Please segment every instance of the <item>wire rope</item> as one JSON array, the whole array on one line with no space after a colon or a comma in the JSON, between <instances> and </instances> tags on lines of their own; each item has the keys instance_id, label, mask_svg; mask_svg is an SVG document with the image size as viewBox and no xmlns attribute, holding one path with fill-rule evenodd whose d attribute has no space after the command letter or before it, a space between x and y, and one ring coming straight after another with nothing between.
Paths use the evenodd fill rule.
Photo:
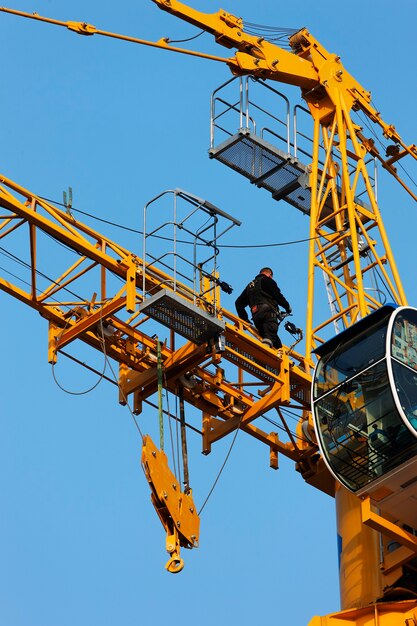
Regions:
<instances>
[{"instance_id":1,"label":"wire rope","mask_svg":"<svg viewBox=\"0 0 417 626\"><path fill-rule=\"evenodd\" d=\"M320 238L316 236L312 238L306 238L282 242L259 244L243 244L239 245L229 244L218 244L217 248L248 249L252 249L270 247L276 247L303 243ZM97 221L104 223L116 228L137 234L142 235L145 233L138 229L133 228L99 217L91 213L72 207L72 211L79 213ZM167 237L160 235L151 235L152 237L167 241L173 241L173 237ZM65 206L64 204L48 198L41 196L43 200L47 201L59 206ZM194 242L176 239L178 243L190 245L194 245ZM206 247L207 244L197 243L197 245Z\"/></svg>"},{"instance_id":2,"label":"wire rope","mask_svg":"<svg viewBox=\"0 0 417 626\"><path fill-rule=\"evenodd\" d=\"M176 433L176 449L177 457L179 460L180 456L180 451L179 436L180 420L178 417L178 396L176 393L175 398L175 422L176 429L175 427ZM181 482L181 469L179 466L179 482Z\"/></svg>"},{"instance_id":3,"label":"wire rope","mask_svg":"<svg viewBox=\"0 0 417 626\"><path fill-rule=\"evenodd\" d=\"M300 29L295 29L262 25L244 21L244 29L246 33L263 39L271 43L280 42L280 48L291 49L288 39Z\"/></svg>"},{"instance_id":4,"label":"wire rope","mask_svg":"<svg viewBox=\"0 0 417 626\"><path fill-rule=\"evenodd\" d=\"M212 494L215 488L226 465L231 453L235 443L243 418L243 413L238 425L228 451L221 467L214 482L197 514L200 516Z\"/></svg>"},{"instance_id":5,"label":"wire rope","mask_svg":"<svg viewBox=\"0 0 417 626\"><path fill-rule=\"evenodd\" d=\"M66 287L61 287L60 284L46 274L42 272L38 269L35 269L37 276L40 276L51 282L51 283L64 290L79 300L85 300L81 296L72 291ZM24 261L4 248L0 246L0 253L2 253L6 256L13 260L27 269L31 270L32 266L28 263Z\"/></svg>"},{"instance_id":6,"label":"wire rope","mask_svg":"<svg viewBox=\"0 0 417 626\"><path fill-rule=\"evenodd\" d=\"M174 470L174 475L180 483L179 464L179 455L177 459L176 458L171 420L172 419L168 418L168 424L170 436L171 449L172 453L173 462ZM165 387L165 393L167 409L167 414L170 415L169 398L169 392L167 382L167 378L166 373L164 368L163 371L163 375Z\"/></svg>"},{"instance_id":7,"label":"wire rope","mask_svg":"<svg viewBox=\"0 0 417 626\"><path fill-rule=\"evenodd\" d=\"M106 357L108 366L112 373L116 384L118 388L129 411L133 421L143 441L144 436L137 420L132 409L131 408L125 393L124 392L119 383L116 375L109 359L107 355Z\"/></svg>"},{"instance_id":8,"label":"wire rope","mask_svg":"<svg viewBox=\"0 0 417 626\"><path fill-rule=\"evenodd\" d=\"M386 151L387 145L383 143L373 127L369 123L369 121L365 114L359 115L358 111L358 115L361 119L363 123L367 128L373 135L383 149ZM402 163L398 162L397 164L415 187L417 187L417 183L414 179L405 168Z\"/></svg>"},{"instance_id":9,"label":"wire rope","mask_svg":"<svg viewBox=\"0 0 417 626\"><path fill-rule=\"evenodd\" d=\"M52 375L55 382L58 387L64 392L70 395L78 396L85 395L93 391L101 382L105 376L107 364L108 361L106 352L104 336L102 324L102 320L100 319L101 332L102 336L99 340L101 344L104 357L104 363L102 372L100 373L97 381L89 388L85 390L81 391L73 391L66 388L59 382L56 376L55 369L55 362L52 362L51 366L52 368ZM68 322L63 330L61 334L65 332L65 331L68 326Z\"/></svg>"},{"instance_id":10,"label":"wire rope","mask_svg":"<svg viewBox=\"0 0 417 626\"><path fill-rule=\"evenodd\" d=\"M205 30L201 30L200 32L193 36L185 39L181 39L175 40L168 38L166 39L166 43L170 44L173 43L182 43L194 40L201 36L202 35L206 32Z\"/></svg>"}]
</instances>

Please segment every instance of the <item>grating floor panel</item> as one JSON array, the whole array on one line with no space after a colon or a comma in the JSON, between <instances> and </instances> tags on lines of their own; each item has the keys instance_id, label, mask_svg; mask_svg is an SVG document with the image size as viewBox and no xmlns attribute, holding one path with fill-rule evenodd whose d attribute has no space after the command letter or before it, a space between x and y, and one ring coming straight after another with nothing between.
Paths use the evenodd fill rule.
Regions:
<instances>
[{"instance_id":1,"label":"grating floor panel","mask_svg":"<svg viewBox=\"0 0 417 626\"><path fill-rule=\"evenodd\" d=\"M140 305L139 310L174 331L188 340L200 345L217 336L224 332L225 324L222 320L211 316L201 309L185 300L173 292L164 289L145 301Z\"/></svg>"},{"instance_id":2,"label":"grating floor panel","mask_svg":"<svg viewBox=\"0 0 417 626\"><path fill-rule=\"evenodd\" d=\"M282 189L292 185L299 187L298 178L307 173L307 168L296 159L254 135L248 134L237 134L216 148L210 151L210 156L234 169L251 180L251 182L270 191L274 195L279 194ZM309 211L309 204L301 201L299 208L304 212Z\"/></svg>"},{"instance_id":3,"label":"grating floor panel","mask_svg":"<svg viewBox=\"0 0 417 626\"><path fill-rule=\"evenodd\" d=\"M212 148L209 152L210 157L219 161L248 178L254 184L269 191L276 200L284 200L305 214L310 215L311 197L311 190L307 187L308 177L308 168L297 159L279 149L253 134L241 132L228 139L216 148ZM329 216L333 213L333 204L330 196L326 201L323 211L322 218ZM335 230L336 225L331 217L326 224L331 230ZM355 198L357 204L367 207L360 199Z\"/></svg>"},{"instance_id":4,"label":"grating floor panel","mask_svg":"<svg viewBox=\"0 0 417 626\"><path fill-rule=\"evenodd\" d=\"M263 362L259 362L259 367L257 367L257 362L250 353L242 352L241 355L236 353L237 349L235 345L228 341L226 341L226 348L225 358L250 373L269 384L273 384L279 380L279 370L274 368ZM232 352L226 349L229 348L234 351ZM265 370L269 371L271 374L270 376Z\"/></svg>"}]
</instances>

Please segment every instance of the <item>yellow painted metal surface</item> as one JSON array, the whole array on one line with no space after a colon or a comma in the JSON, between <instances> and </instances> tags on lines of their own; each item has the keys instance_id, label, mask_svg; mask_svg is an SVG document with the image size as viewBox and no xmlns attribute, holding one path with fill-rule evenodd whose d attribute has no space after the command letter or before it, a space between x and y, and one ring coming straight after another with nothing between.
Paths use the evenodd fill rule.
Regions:
<instances>
[{"instance_id":1,"label":"yellow painted metal surface","mask_svg":"<svg viewBox=\"0 0 417 626\"><path fill-rule=\"evenodd\" d=\"M386 536L391 538L401 545L405 546L415 554L417 553L417 539L416 535L402 527L386 519L376 512L373 508L369 497L363 497L360 499L361 513L361 517L362 523L369 527L381 532ZM413 501L410 497L410 507L413 503Z\"/></svg>"},{"instance_id":2,"label":"yellow painted metal surface","mask_svg":"<svg viewBox=\"0 0 417 626\"><path fill-rule=\"evenodd\" d=\"M410 600L412 601L377 603L360 609L356 609L335 613L322 617L315 617L310 621L308 626L417 626L417 600Z\"/></svg>"},{"instance_id":3,"label":"yellow painted metal surface","mask_svg":"<svg viewBox=\"0 0 417 626\"><path fill-rule=\"evenodd\" d=\"M177 479L168 466L168 460L166 454L157 448L149 436L144 436L143 441L141 463L151 489L151 499L155 509L167 533L166 548L171 556L165 568L172 573L177 573L183 569L183 562L180 556L180 547L190 548L198 547L200 521L191 492L185 493L181 490L181 486Z\"/></svg>"},{"instance_id":4,"label":"yellow painted metal surface","mask_svg":"<svg viewBox=\"0 0 417 626\"><path fill-rule=\"evenodd\" d=\"M229 61L224 58L184 49L168 45L167 39L161 39L155 42L102 30L97 28L93 25L85 22L65 21L56 20L45 17L36 13L29 13L5 7L0 7L0 11L31 19L48 23L54 25L64 27L78 34L86 36L90 36L95 34L121 40L132 43L153 47L165 50L208 59L220 62L226 63Z\"/></svg>"},{"instance_id":5,"label":"yellow painted metal surface","mask_svg":"<svg viewBox=\"0 0 417 626\"><path fill-rule=\"evenodd\" d=\"M383 583L380 565L381 555L379 534L362 523L361 500L337 483L335 496L336 508L337 528L339 551L339 566L340 604L343 609L361 608L375 601L383 596Z\"/></svg>"}]
</instances>

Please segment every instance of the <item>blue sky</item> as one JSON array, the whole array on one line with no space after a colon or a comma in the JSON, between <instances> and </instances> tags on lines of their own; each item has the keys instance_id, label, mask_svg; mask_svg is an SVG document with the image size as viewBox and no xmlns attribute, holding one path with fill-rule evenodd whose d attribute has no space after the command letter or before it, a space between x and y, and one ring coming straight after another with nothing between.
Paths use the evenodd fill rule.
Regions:
<instances>
[{"instance_id":1,"label":"blue sky","mask_svg":"<svg viewBox=\"0 0 417 626\"><path fill-rule=\"evenodd\" d=\"M335 518L333 500L304 484L291 463L282 458L278 473L269 469L268 449L240 433L218 485L202 513L200 549L182 552L187 564L179 576L170 576L164 569L166 558L164 533L150 503L148 487L140 467L140 440L127 409L118 405L116 388L103 382L90 395L68 395L56 386L47 359L47 324L35 313L0 293L0 315L3 340L2 376L3 400L0 421L0 623L9 626L125 626L181 620L182 624L252 624L272 621L303 626L315 615L323 615L339 609ZM206 156L209 145L209 102L212 91L229 78L227 66L97 37L84 38L59 28L0 13L0 44L2 51L2 173L38 194L61 202L63 189L73 188L74 206L113 222L141 229L143 205L165 189L182 188L210 201L243 222L229 243L258 244L290 241L308 237L308 221L288 205L274 203L265 191L251 187L248 181ZM346 68L371 92L384 120L394 124L408 144L416 141L415 27L417 6L414 0L399 3L358 1L336 5L333 1L286 3L225 0L223 8L254 23L296 28L306 26L327 49L340 55ZM10 0L9 7L60 19L88 21L98 28L152 40L167 36L178 40L195 34L196 30L159 10L150 0L97 1ZM261 265L272 265L284 294L291 303L297 325L305 325L307 246L299 244L264 250L223 250L220 256L222 278L234 286L234 295L222 298L223 307L233 309L234 298ZM414 239L417 222L416 204L381 174L380 187L381 210L410 304L417 304ZM199 436L189 433L191 483L196 503L201 506L229 449L230 439L217 444L209 457L202 457ZM61 360L55 371L62 386L78 392L94 384L95 377ZM91 222L92 226L140 255L142 243L139 236ZM148 408L140 418L143 431L156 429L157 415ZM208 35L193 44L227 57L228 51L211 45ZM207 0L194 1L192 6L208 13L221 8ZM198 427L200 417L188 410L187 415ZM100 369L100 355L87 356Z\"/></svg>"}]
</instances>

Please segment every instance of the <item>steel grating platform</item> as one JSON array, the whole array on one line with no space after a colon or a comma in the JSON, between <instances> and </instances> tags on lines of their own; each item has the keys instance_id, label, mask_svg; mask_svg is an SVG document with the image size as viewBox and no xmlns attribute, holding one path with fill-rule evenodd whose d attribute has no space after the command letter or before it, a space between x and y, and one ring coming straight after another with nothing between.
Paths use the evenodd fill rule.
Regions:
<instances>
[{"instance_id":1,"label":"steel grating platform","mask_svg":"<svg viewBox=\"0 0 417 626\"><path fill-rule=\"evenodd\" d=\"M275 368L265 362L256 359L248 352L240 350L231 341L226 341L226 349L225 358L247 372L257 377L265 383L272 385L280 380L280 373L279 368ZM310 387L294 382L290 382L291 392L291 397L297 399L301 406L308 408L310 407Z\"/></svg>"},{"instance_id":2,"label":"steel grating platform","mask_svg":"<svg viewBox=\"0 0 417 626\"><path fill-rule=\"evenodd\" d=\"M226 353L225 358L254 376L256 376L265 382L272 385L279 380L279 369L271 367L269 364L254 359L253 355L248 352L238 350L235 344L231 343L230 341L226 341L225 345L226 347Z\"/></svg>"},{"instance_id":3,"label":"steel grating platform","mask_svg":"<svg viewBox=\"0 0 417 626\"><path fill-rule=\"evenodd\" d=\"M177 333L195 344L200 345L223 333L225 329L225 325L224 321L211 316L203 310L182 298L175 293L163 288L158 293L146 300L139 306L139 310Z\"/></svg>"},{"instance_id":4,"label":"steel grating platform","mask_svg":"<svg viewBox=\"0 0 417 626\"><path fill-rule=\"evenodd\" d=\"M217 160L243 175L256 185L269 191L275 200L284 200L306 215L310 215L311 192L308 187L309 181L308 167L292 156L267 142L259 136L243 131L229 138L217 147L209 149L209 157ZM328 198L324 206L323 217L333 214L332 198ZM327 226L334 231L336 227L334 220L328 220ZM358 205L365 206L359 199L354 198Z\"/></svg>"}]
</instances>

